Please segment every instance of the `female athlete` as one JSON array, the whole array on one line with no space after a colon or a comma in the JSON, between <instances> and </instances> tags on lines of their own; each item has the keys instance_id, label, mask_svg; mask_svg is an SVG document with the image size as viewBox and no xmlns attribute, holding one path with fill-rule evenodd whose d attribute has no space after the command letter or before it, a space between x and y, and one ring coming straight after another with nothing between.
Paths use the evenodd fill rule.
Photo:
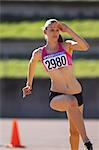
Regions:
<instances>
[{"instance_id":1,"label":"female athlete","mask_svg":"<svg viewBox=\"0 0 99 150\"><path fill-rule=\"evenodd\" d=\"M80 135L84 143L85 148L88 150L93 150L92 144L91 143L86 133L83 117L82 112L83 114L83 103L82 92L82 88L80 84L74 75L73 71L73 67L72 56L73 50L85 51L88 50L89 46L87 42L77 34L69 27L63 23L55 19L49 19L45 24L43 28L44 33L46 41L46 45L35 50L34 50L31 58L29 62L27 80L26 86L23 88L23 92L24 96L31 94L32 88L32 84L35 70L37 61L41 61L43 64L48 74L51 79L51 84L49 96L50 103L50 107L56 111L67 112L67 114L70 124L70 140L71 150L78 150L79 146L79 135ZM63 41L59 31L64 32L65 32L71 36L74 40L69 40Z\"/></svg>"}]
</instances>

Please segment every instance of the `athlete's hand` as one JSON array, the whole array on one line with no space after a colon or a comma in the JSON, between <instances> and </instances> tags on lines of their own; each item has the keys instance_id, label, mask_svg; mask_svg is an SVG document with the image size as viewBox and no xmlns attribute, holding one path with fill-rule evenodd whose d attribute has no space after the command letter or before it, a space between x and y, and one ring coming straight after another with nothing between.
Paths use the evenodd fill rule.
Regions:
<instances>
[{"instance_id":1,"label":"athlete's hand","mask_svg":"<svg viewBox=\"0 0 99 150\"><path fill-rule=\"evenodd\" d=\"M32 90L32 88L31 87L27 85L28 86L26 86L22 89L23 93L23 98L26 97L26 96L31 94Z\"/></svg>"},{"instance_id":2,"label":"athlete's hand","mask_svg":"<svg viewBox=\"0 0 99 150\"><path fill-rule=\"evenodd\" d=\"M60 31L65 32L69 31L68 30L68 26L63 23L59 21L58 20L57 25L60 30Z\"/></svg>"}]
</instances>

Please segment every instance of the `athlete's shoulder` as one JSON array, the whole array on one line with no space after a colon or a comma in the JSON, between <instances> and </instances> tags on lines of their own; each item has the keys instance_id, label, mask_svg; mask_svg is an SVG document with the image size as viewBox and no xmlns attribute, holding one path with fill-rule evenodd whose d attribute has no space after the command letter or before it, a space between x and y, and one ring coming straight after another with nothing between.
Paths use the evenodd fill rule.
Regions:
<instances>
[{"instance_id":1,"label":"athlete's shoulder","mask_svg":"<svg viewBox=\"0 0 99 150\"><path fill-rule=\"evenodd\" d=\"M32 58L37 60L41 60L42 52L43 47L39 47L39 48L33 50L32 54Z\"/></svg>"},{"instance_id":2,"label":"athlete's shoulder","mask_svg":"<svg viewBox=\"0 0 99 150\"><path fill-rule=\"evenodd\" d=\"M36 49L33 50L34 55L35 54L39 54L42 53L42 49L43 50L45 46L41 46L43 47L40 47Z\"/></svg>"}]
</instances>

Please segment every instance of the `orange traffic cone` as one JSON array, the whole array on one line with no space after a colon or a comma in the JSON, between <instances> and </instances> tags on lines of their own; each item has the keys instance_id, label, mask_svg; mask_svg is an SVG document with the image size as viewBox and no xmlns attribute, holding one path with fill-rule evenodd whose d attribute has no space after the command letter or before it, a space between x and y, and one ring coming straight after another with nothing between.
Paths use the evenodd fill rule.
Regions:
<instances>
[{"instance_id":1,"label":"orange traffic cone","mask_svg":"<svg viewBox=\"0 0 99 150\"><path fill-rule=\"evenodd\" d=\"M16 147L16 148L20 147L18 148L24 148L26 147L20 144L20 140L19 136L18 127L16 119L14 119L13 122L12 132L11 143L7 145L7 147L12 148Z\"/></svg>"}]
</instances>

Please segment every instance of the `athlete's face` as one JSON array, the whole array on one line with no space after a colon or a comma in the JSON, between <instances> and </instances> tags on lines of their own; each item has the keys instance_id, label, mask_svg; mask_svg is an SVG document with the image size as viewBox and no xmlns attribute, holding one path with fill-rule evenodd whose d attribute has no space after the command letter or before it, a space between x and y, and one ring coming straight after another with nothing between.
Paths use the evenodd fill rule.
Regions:
<instances>
[{"instance_id":1,"label":"athlete's face","mask_svg":"<svg viewBox=\"0 0 99 150\"><path fill-rule=\"evenodd\" d=\"M57 22L53 23L47 27L46 31L45 29L45 33L47 36L49 41L50 40L57 41L59 37L59 29L57 25Z\"/></svg>"}]
</instances>

